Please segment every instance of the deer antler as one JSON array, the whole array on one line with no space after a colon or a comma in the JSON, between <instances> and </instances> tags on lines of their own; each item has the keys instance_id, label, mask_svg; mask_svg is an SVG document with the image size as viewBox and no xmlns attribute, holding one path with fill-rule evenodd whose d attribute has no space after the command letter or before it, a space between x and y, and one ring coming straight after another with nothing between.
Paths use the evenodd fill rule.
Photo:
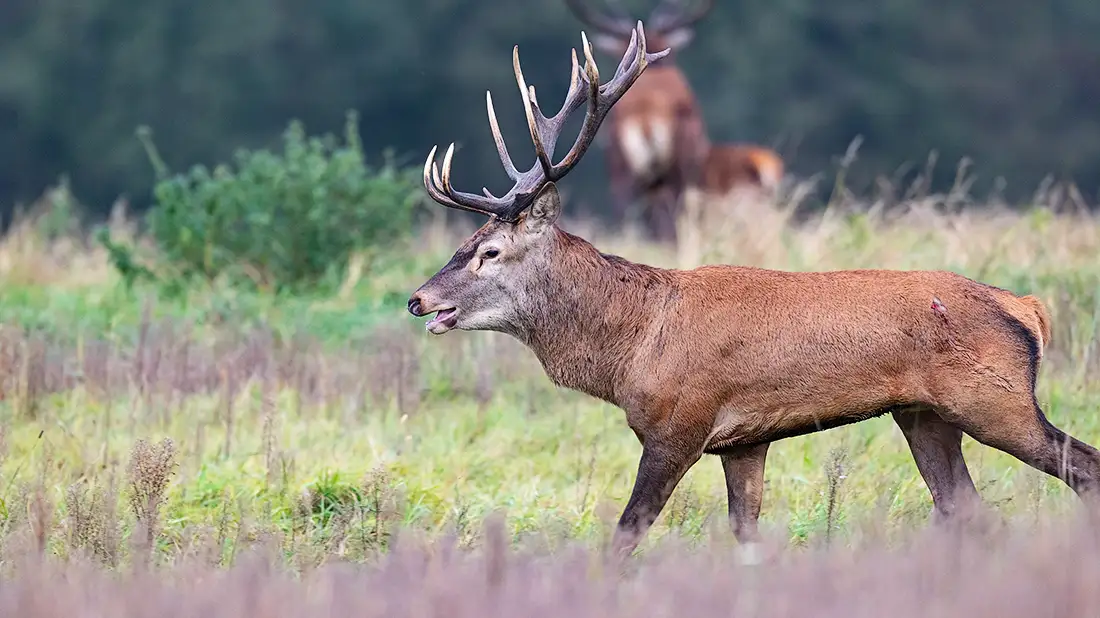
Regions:
<instances>
[{"instance_id":1,"label":"deer antler","mask_svg":"<svg viewBox=\"0 0 1100 618\"><path fill-rule=\"evenodd\" d=\"M714 0L703 0L693 11L686 11L684 0L664 0L655 8L650 17L650 22L654 30L661 33L667 33L673 30L691 25L705 16L713 8Z\"/></svg>"},{"instance_id":2,"label":"deer antler","mask_svg":"<svg viewBox=\"0 0 1100 618\"><path fill-rule=\"evenodd\" d=\"M599 72L586 35L581 32L585 62L583 74L578 64L576 50L572 50L572 65L570 85L561 109L551 117L545 116L536 100L534 88L527 86L521 70L517 45L513 51L513 68L521 94L537 159L530 169L520 173L511 160L497 121L490 94L485 95L490 126L503 167L515 184L507 193L498 198L485 189L483 195L455 191L450 180L454 143L449 146L444 156L441 174L435 164L437 147L433 147L424 165L423 181L430 196L443 206L485 214L500 220L514 223L530 204L530 200L546 183L559 181L577 164L592 142L606 114L643 72L649 63L661 58L670 53L667 49L651 54L646 52L643 25L639 20L631 33L630 42L613 78L607 84L599 85ZM555 146L568 116L587 101L587 108L582 128L569 151L557 165L552 162Z\"/></svg>"},{"instance_id":3,"label":"deer antler","mask_svg":"<svg viewBox=\"0 0 1100 618\"><path fill-rule=\"evenodd\" d=\"M608 2L610 11L600 11L594 10L583 0L564 0L565 4L575 15L581 21L603 32L619 36L624 36L633 31L633 20L620 3L616 1Z\"/></svg>"}]
</instances>

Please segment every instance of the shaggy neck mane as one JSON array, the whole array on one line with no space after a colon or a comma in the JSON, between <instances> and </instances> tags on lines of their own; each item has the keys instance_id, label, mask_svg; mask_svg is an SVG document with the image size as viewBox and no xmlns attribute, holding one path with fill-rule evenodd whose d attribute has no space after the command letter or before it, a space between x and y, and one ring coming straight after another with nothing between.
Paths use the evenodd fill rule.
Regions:
<instances>
[{"instance_id":1,"label":"shaggy neck mane","mask_svg":"<svg viewBox=\"0 0 1100 618\"><path fill-rule=\"evenodd\" d=\"M617 256L604 254L581 238L555 228L555 236L550 244L543 278L528 291L527 313L523 316L520 336L539 359L548 375L555 383L615 403L615 390L639 342L654 324L661 309L678 297L676 285L669 271L629 261Z\"/></svg>"}]
</instances>

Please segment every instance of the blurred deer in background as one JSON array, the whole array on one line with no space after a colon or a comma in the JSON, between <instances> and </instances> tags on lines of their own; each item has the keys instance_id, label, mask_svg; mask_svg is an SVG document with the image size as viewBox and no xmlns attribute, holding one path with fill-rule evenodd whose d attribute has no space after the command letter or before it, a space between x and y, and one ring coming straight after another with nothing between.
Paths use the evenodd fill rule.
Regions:
<instances>
[{"instance_id":1,"label":"blurred deer in background","mask_svg":"<svg viewBox=\"0 0 1100 618\"><path fill-rule=\"evenodd\" d=\"M678 203L686 187L697 178L707 155L708 143L700 107L691 86L676 63L674 53L689 44L694 34L693 25L710 11L714 0L705 0L693 10L687 11L679 2L664 0L646 22L650 44L655 49L669 49L669 54L653 65L623 97L608 118L606 160L614 213L619 218L626 217L636 202L642 207L641 221L651 236L660 241L675 241ZM619 56L625 51L634 30L634 20L615 2L609 11L593 10L584 0L564 0L579 21L597 30L591 41L597 49Z\"/></svg>"},{"instance_id":2,"label":"blurred deer in background","mask_svg":"<svg viewBox=\"0 0 1100 618\"><path fill-rule=\"evenodd\" d=\"M729 143L710 144L697 187L705 196L717 198L723 197L742 187L760 188L772 197L779 188L784 175L784 161L774 150L751 144Z\"/></svg>"},{"instance_id":3,"label":"blurred deer in background","mask_svg":"<svg viewBox=\"0 0 1100 618\"><path fill-rule=\"evenodd\" d=\"M697 182L687 187L681 197L677 211L677 247L680 265L686 267L698 265L708 243L728 244L729 225L751 225L756 212L751 202L772 201L776 198L784 175L784 163L778 154L769 149L749 144L710 144Z\"/></svg>"},{"instance_id":4,"label":"blurred deer in background","mask_svg":"<svg viewBox=\"0 0 1100 618\"><path fill-rule=\"evenodd\" d=\"M677 224L688 187L697 187L701 198L722 197L741 187L761 188L773 195L784 173L783 160L772 150L746 144L711 144L698 101L685 76L675 61L675 51L687 47L694 35L693 25L708 14L713 6L713 0L704 0L690 11L682 0L662 0L647 20L652 48L673 50L667 56L653 65L623 97L608 118L606 160L614 212L621 219L636 201L641 201L643 223L652 237L660 241L674 241L677 237ZM633 20L617 2L611 2L608 11L598 11L587 5L585 0L564 0L578 20L598 30L591 42L599 49L615 55L623 54L633 30Z\"/></svg>"},{"instance_id":5,"label":"blurred deer in background","mask_svg":"<svg viewBox=\"0 0 1100 618\"><path fill-rule=\"evenodd\" d=\"M487 93L488 118L500 159L514 186L501 197L456 191L451 184L452 143L438 169L434 146L425 163L423 181L430 196L443 206L486 214L490 219L457 249L450 261L410 296L407 310L415 316L435 315L425 323L428 331L439 336L454 329L496 331L512 335L532 350L553 382L620 406L642 447L636 480L612 541L616 553L629 554L662 510L681 478L705 453L720 456L725 474L731 527L740 541L755 541L764 485L765 458L772 442L889 414L901 430L930 492L936 513L951 518L980 500L960 449L963 432L1067 483L1093 506L1100 506L1100 452L1051 425L1034 397L1039 365L1051 333L1050 317L1041 301L943 271L856 270L825 272L791 272L727 265L705 266L689 270L655 268L610 255L556 226L563 205L556 184L576 166L592 142L606 114L648 66L666 52L648 53L640 21L613 78L603 85L584 34L584 71L580 71L574 50L570 86L560 111L547 118L525 82L515 48L513 63L537 160L521 173L509 155ZM553 162L555 148L568 115L584 106L582 129L558 164Z\"/></svg>"}]
</instances>

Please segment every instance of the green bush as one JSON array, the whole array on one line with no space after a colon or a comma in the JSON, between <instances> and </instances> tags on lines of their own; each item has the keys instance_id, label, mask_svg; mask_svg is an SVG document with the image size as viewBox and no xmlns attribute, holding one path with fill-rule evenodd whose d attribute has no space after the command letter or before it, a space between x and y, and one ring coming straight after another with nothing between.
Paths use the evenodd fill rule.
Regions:
<instances>
[{"instance_id":1,"label":"green bush","mask_svg":"<svg viewBox=\"0 0 1100 618\"><path fill-rule=\"evenodd\" d=\"M361 250L367 256L398 244L411 233L422 195L417 171L396 167L391 161L376 169L366 164L358 134L357 115L348 113L343 145L331 135L308 137L301 122L292 121L283 136L283 153L241 150L234 155L234 165L220 165L211 170L199 164L185 174L171 174L157 152L147 128L138 132L156 171L155 204L147 214L147 226L159 252L175 276L187 281L199 277L209 280L221 277L272 289L313 287L342 273L353 253Z\"/></svg>"}]
</instances>

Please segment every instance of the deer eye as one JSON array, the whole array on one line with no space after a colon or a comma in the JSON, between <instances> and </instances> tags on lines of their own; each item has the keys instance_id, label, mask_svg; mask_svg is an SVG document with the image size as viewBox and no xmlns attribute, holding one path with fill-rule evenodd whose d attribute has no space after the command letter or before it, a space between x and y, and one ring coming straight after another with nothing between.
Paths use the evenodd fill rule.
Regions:
<instances>
[{"instance_id":1,"label":"deer eye","mask_svg":"<svg viewBox=\"0 0 1100 618\"><path fill-rule=\"evenodd\" d=\"M487 260L496 258L499 254L499 250L494 248L495 249L490 249L486 250L483 254L483 259Z\"/></svg>"}]
</instances>

